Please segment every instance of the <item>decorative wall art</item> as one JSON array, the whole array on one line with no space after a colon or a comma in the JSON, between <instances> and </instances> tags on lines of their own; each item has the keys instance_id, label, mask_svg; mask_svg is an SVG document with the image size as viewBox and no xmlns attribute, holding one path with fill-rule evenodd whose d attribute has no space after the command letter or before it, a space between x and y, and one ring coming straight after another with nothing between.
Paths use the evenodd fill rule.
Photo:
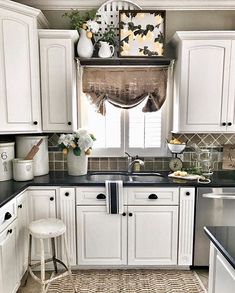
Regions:
<instances>
[{"instance_id":1,"label":"decorative wall art","mask_svg":"<svg viewBox=\"0 0 235 293\"><path fill-rule=\"evenodd\" d=\"M120 57L155 57L164 56L165 26L165 11L146 10L121 10L119 14L119 36L120 40L119 45L119 53Z\"/></svg>"},{"instance_id":2,"label":"decorative wall art","mask_svg":"<svg viewBox=\"0 0 235 293\"><path fill-rule=\"evenodd\" d=\"M222 168L225 170L235 170L235 145L233 144L226 144L228 145L224 145L223 150L223 163Z\"/></svg>"}]
</instances>

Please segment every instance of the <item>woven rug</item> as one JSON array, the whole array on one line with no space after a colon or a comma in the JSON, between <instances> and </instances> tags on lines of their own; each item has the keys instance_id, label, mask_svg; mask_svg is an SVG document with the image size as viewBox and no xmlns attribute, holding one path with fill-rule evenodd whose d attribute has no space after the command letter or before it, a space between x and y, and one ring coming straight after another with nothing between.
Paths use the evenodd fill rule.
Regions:
<instances>
[{"instance_id":1,"label":"woven rug","mask_svg":"<svg viewBox=\"0 0 235 293\"><path fill-rule=\"evenodd\" d=\"M159 293L202 293L206 292L200 280L195 272L191 271L167 270L81 270L73 272L73 277L75 284L78 293L94 293L92 292L107 293L121 292L132 293L140 292ZM48 293L71 293L73 292L69 278L66 277L53 282L50 286Z\"/></svg>"}]
</instances>

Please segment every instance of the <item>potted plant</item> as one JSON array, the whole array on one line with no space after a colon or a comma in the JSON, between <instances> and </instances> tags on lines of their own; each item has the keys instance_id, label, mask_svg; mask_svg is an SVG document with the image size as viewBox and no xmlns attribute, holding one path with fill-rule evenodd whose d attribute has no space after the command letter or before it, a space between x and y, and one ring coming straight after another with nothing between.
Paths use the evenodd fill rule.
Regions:
<instances>
[{"instance_id":1,"label":"potted plant","mask_svg":"<svg viewBox=\"0 0 235 293\"><path fill-rule=\"evenodd\" d=\"M58 141L58 145L59 147L67 157L68 171L69 175L77 176L79 175L83 175L87 174L88 158L87 156L91 154L93 143L96 140L93 134L89 134L87 130L83 129L78 130L72 134L61 134Z\"/></svg>"},{"instance_id":2,"label":"potted plant","mask_svg":"<svg viewBox=\"0 0 235 293\"><path fill-rule=\"evenodd\" d=\"M99 24L97 23L95 19L96 15L96 10L92 10L82 14L80 11L71 9L71 11L66 13L62 16L67 17L70 19L70 23L72 28L78 30L80 35L77 47L77 52L79 57L85 58L89 58L93 56L94 47L92 42L93 34L97 33L99 29Z\"/></svg>"}]
</instances>

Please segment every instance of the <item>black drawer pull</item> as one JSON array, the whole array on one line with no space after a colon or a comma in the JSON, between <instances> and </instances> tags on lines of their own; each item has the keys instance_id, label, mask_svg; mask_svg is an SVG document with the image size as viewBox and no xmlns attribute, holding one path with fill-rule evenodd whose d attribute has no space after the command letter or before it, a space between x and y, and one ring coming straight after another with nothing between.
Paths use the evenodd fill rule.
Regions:
<instances>
[{"instance_id":1,"label":"black drawer pull","mask_svg":"<svg viewBox=\"0 0 235 293\"><path fill-rule=\"evenodd\" d=\"M18 207L20 209L22 209L22 204L19 204Z\"/></svg>"},{"instance_id":2,"label":"black drawer pull","mask_svg":"<svg viewBox=\"0 0 235 293\"><path fill-rule=\"evenodd\" d=\"M69 120L68 125L72 125L72 121L71 123Z\"/></svg>"},{"instance_id":3,"label":"black drawer pull","mask_svg":"<svg viewBox=\"0 0 235 293\"><path fill-rule=\"evenodd\" d=\"M232 126L232 123L230 122L229 121L228 126Z\"/></svg>"},{"instance_id":4,"label":"black drawer pull","mask_svg":"<svg viewBox=\"0 0 235 293\"><path fill-rule=\"evenodd\" d=\"M190 192L186 192L186 196L189 196L190 194Z\"/></svg>"},{"instance_id":5,"label":"black drawer pull","mask_svg":"<svg viewBox=\"0 0 235 293\"><path fill-rule=\"evenodd\" d=\"M38 125L38 121L34 121L33 123L34 125Z\"/></svg>"},{"instance_id":6,"label":"black drawer pull","mask_svg":"<svg viewBox=\"0 0 235 293\"><path fill-rule=\"evenodd\" d=\"M7 232L7 234L11 234L12 233L12 229L9 229Z\"/></svg>"},{"instance_id":7,"label":"black drawer pull","mask_svg":"<svg viewBox=\"0 0 235 293\"><path fill-rule=\"evenodd\" d=\"M50 201L53 201L54 199L54 197L50 197Z\"/></svg>"},{"instance_id":8,"label":"black drawer pull","mask_svg":"<svg viewBox=\"0 0 235 293\"><path fill-rule=\"evenodd\" d=\"M124 212L123 211L122 216L126 216L126 213Z\"/></svg>"},{"instance_id":9,"label":"black drawer pull","mask_svg":"<svg viewBox=\"0 0 235 293\"><path fill-rule=\"evenodd\" d=\"M98 194L96 198L99 199L106 199L106 195L101 193L102 194Z\"/></svg>"},{"instance_id":10,"label":"black drawer pull","mask_svg":"<svg viewBox=\"0 0 235 293\"><path fill-rule=\"evenodd\" d=\"M6 212L4 219L5 221L10 219L12 216L9 212Z\"/></svg>"},{"instance_id":11,"label":"black drawer pull","mask_svg":"<svg viewBox=\"0 0 235 293\"><path fill-rule=\"evenodd\" d=\"M224 122L223 121L222 126L226 126L226 122Z\"/></svg>"},{"instance_id":12,"label":"black drawer pull","mask_svg":"<svg viewBox=\"0 0 235 293\"><path fill-rule=\"evenodd\" d=\"M133 213L129 213L129 216L132 217L133 215Z\"/></svg>"},{"instance_id":13,"label":"black drawer pull","mask_svg":"<svg viewBox=\"0 0 235 293\"><path fill-rule=\"evenodd\" d=\"M69 192L65 192L65 196L69 196Z\"/></svg>"},{"instance_id":14,"label":"black drawer pull","mask_svg":"<svg viewBox=\"0 0 235 293\"><path fill-rule=\"evenodd\" d=\"M155 194L150 194L148 197L148 199L158 199L158 196Z\"/></svg>"}]
</instances>

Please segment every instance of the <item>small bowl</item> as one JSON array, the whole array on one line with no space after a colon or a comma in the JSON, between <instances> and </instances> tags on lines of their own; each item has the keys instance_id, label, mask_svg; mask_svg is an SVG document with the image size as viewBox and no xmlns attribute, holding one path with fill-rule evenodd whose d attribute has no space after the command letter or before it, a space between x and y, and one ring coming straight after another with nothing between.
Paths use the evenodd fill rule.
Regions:
<instances>
[{"instance_id":1,"label":"small bowl","mask_svg":"<svg viewBox=\"0 0 235 293\"><path fill-rule=\"evenodd\" d=\"M178 154L184 151L184 150L186 146L186 144L173 144L169 143L167 144L169 149L172 153L176 153Z\"/></svg>"}]
</instances>

